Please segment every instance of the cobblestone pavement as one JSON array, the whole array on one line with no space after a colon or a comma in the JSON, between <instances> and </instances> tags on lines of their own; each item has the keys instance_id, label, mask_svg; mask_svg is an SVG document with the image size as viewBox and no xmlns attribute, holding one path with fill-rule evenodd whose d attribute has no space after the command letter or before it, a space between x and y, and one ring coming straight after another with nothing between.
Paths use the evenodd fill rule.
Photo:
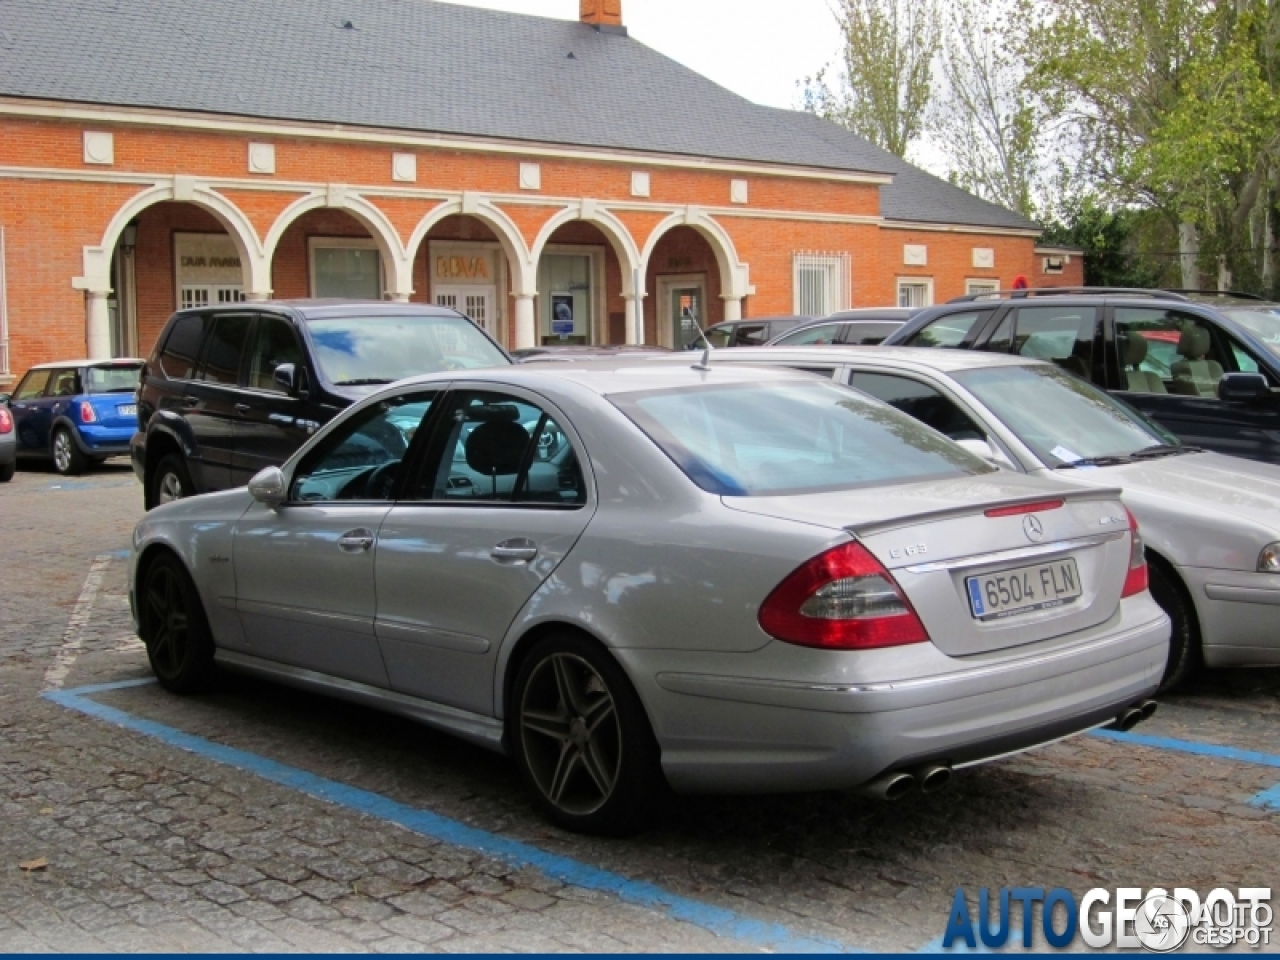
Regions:
<instances>
[{"instance_id":1,"label":"cobblestone pavement","mask_svg":"<svg viewBox=\"0 0 1280 960\"><path fill-rule=\"evenodd\" d=\"M0 950L445 951L755 951L767 944L743 925L718 933L698 910L655 910L399 826L60 706L39 695L50 684L71 688L149 676L128 618L124 552L142 497L127 467L111 467L72 482L28 470L0 489L4 566L0 581ZM1080 894L1094 886L1280 887L1280 812L1249 806L1249 799L1280 781L1280 769L1084 737L959 774L948 791L889 804L843 795L675 799L656 830L628 841L581 838L549 827L536 815L508 761L402 720L252 680L228 678L206 696L178 699L149 684L94 694L95 702L636 881L739 918L783 925L790 934L858 948L913 951L942 934L956 887L1065 886ZM1280 670L1212 674L1167 703L1142 732L1278 754Z\"/></svg>"}]
</instances>

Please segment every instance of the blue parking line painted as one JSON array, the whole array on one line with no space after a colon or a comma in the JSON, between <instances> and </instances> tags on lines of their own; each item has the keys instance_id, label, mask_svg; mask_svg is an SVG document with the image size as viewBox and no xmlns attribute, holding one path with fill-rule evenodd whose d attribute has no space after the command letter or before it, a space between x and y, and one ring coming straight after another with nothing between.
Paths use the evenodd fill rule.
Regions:
<instances>
[{"instance_id":1,"label":"blue parking line painted","mask_svg":"<svg viewBox=\"0 0 1280 960\"><path fill-rule=\"evenodd\" d=\"M1269 754L1213 744L1126 732L1099 729L1091 732L1096 736L1111 740L1159 749L1176 751L1189 754L1271 767L1280 768L1280 755ZM1280 809L1280 783L1256 795L1248 801L1249 805L1264 809Z\"/></svg>"},{"instance_id":2,"label":"blue parking line painted","mask_svg":"<svg viewBox=\"0 0 1280 960\"><path fill-rule=\"evenodd\" d=\"M864 952L831 939L801 935L782 925L756 920L725 908L690 899L648 882L637 880L474 827L426 810L416 809L383 796L331 780L246 751L220 744L88 699L93 694L154 683L148 678L43 693L45 698L57 704L322 800L399 826L446 843L504 861L516 868L531 867L564 884L615 895L622 901L655 910L674 920L688 923L725 938L769 950L794 953Z\"/></svg>"}]
</instances>

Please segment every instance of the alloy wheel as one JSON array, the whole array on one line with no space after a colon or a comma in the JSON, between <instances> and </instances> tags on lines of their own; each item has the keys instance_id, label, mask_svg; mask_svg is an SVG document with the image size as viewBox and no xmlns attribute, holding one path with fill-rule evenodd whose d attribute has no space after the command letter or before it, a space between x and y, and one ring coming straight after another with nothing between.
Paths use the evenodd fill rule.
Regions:
<instances>
[{"instance_id":1,"label":"alloy wheel","mask_svg":"<svg viewBox=\"0 0 1280 960\"><path fill-rule=\"evenodd\" d=\"M580 656L557 652L543 659L531 673L520 704L519 721L522 747L530 773L540 792L558 809L576 816L586 816L604 807L614 792L622 765L622 733L615 701L601 675Z\"/></svg>"},{"instance_id":2,"label":"alloy wheel","mask_svg":"<svg viewBox=\"0 0 1280 960\"><path fill-rule=\"evenodd\" d=\"M71 447L72 442L70 437L64 430L60 430L54 434L53 443L53 457L57 470L61 473L65 473L70 469L73 455Z\"/></svg>"},{"instance_id":3,"label":"alloy wheel","mask_svg":"<svg viewBox=\"0 0 1280 960\"><path fill-rule=\"evenodd\" d=\"M166 504L183 498L185 494L181 479L175 472L169 471L161 476L158 486L158 504Z\"/></svg>"},{"instance_id":4,"label":"alloy wheel","mask_svg":"<svg viewBox=\"0 0 1280 960\"><path fill-rule=\"evenodd\" d=\"M148 576L144 601L147 620L147 629L144 637L152 663L157 672L172 677L179 673L186 657L189 637L189 618L178 574L168 564L157 564Z\"/></svg>"}]
</instances>

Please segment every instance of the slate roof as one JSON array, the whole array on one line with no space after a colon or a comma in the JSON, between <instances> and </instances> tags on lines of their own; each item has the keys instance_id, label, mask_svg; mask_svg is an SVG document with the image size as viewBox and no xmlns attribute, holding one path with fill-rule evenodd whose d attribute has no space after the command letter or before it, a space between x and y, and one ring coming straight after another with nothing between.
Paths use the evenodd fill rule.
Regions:
<instances>
[{"instance_id":1,"label":"slate roof","mask_svg":"<svg viewBox=\"0 0 1280 960\"><path fill-rule=\"evenodd\" d=\"M938 180L832 124L802 113L757 106L622 33L601 31L577 22L480 9L429 0L0 0L0 96L185 111L572 145L897 175L898 182L882 191L883 215L897 219L1034 228L1034 224Z\"/></svg>"}]
</instances>

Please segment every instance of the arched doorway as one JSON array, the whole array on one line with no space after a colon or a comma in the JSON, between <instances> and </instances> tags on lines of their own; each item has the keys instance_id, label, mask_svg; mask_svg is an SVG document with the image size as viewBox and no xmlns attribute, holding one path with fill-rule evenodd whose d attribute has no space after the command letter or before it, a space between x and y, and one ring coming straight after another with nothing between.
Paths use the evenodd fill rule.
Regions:
<instances>
[{"instance_id":1,"label":"arched doorway","mask_svg":"<svg viewBox=\"0 0 1280 960\"><path fill-rule=\"evenodd\" d=\"M535 308L536 338L537 344L622 344L627 342L626 305L623 295L631 291L631 266L620 258L615 241L598 224L581 220L569 220L549 231L536 249L536 260L538 296Z\"/></svg>"},{"instance_id":2,"label":"arched doorway","mask_svg":"<svg viewBox=\"0 0 1280 960\"><path fill-rule=\"evenodd\" d=\"M271 271L273 296L278 299L323 298L359 299L385 299L393 290L395 281L379 242L360 220L345 210L334 208L320 208L307 211L291 220L277 239L271 252Z\"/></svg>"},{"instance_id":3,"label":"arched doorway","mask_svg":"<svg viewBox=\"0 0 1280 960\"><path fill-rule=\"evenodd\" d=\"M709 242L693 227L678 225L661 236L649 256L645 287L649 293L645 305L645 341L679 350L698 339L698 331L725 319L721 274L716 256Z\"/></svg>"},{"instance_id":4,"label":"arched doorway","mask_svg":"<svg viewBox=\"0 0 1280 960\"><path fill-rule=\"evenodd\" d=\"M452 213L435 222L423 237L414 261L415 300L445 306L463 313L505 346L514 343L514 298L512 294L510 265L499 237L490 225L477 217Z\"/></svg>"}]
</instances>

